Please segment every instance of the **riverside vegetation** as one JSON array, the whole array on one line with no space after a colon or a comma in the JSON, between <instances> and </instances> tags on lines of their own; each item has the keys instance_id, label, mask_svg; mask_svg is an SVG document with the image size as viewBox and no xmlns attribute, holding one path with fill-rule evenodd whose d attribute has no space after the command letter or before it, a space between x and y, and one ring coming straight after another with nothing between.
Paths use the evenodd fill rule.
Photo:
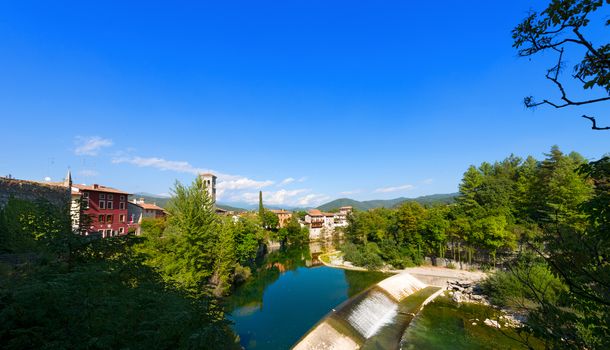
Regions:
<instances>
[{"instance_id":1,"label":"riverside vegetation","mask_svg":"<svg viewBox=\"0 0 610 350\"><path fill-rule=\"evenodd\" d=\"M7 349L32 348L211 348L230 348L239 346L218 299L248 279L265 242L271 239L282 241L286 245L297 245L305 240L306 234L295 219L283 230L278 230L265 212L235 221L217 215L201 181L197 180L190 186L176 184L166 220L147 220L142 225L143 235L101 239L72 232L69 215L45 202L31 203L12 199L0 212L0 325L0 344ZM555 146L544 160L522 159L512 156L502 161L468 168L460 186L460 193L455 204L428 207L409 202L395 209L377 209L353 214L345 234L345 259L373 268L385 263L400 267L421 263L424 256L453 256L456 260L477 261L506 268L492 275L483 285L492 302L529 315L522 331L543 341L548 348L608 348L609 302L608 231L610 224L610 157L589 163L577 153L564 154Z\"/></svg>"},{"instance_id":2,"label":"riverside vegetation","mask_svg":"<svg viewBox=\"0 0 610 350\"><path fill-rule=\"evenodd\" d=\"M284 230L264 230L257 215L237 221L217 216L202 181L198 179L190 186L175 184L173 196L167 207L168 219L145 220L142 224L142 235L100 239L94 235L83 236L84 230L72 231L69 213L44 202L33 203L12 199L0 212L0 347L7 349L38 348L138 349L163 348L239 348L236 337L225 318L219 299L248 278L255 259L268 239L279 239L286 245L302 242L305 232L292 221ZM83 228L87 220L82 218Z\"/></svg>"},{"instance_id":3,"label":"riverside vegetation","mask_svg":"<svg viewBox=\"0 0 610 350\"><path fill-rule=\"evenodd\" d=\"M393 209L376 209L365 212L356 212L350 217L343 249L346 259L358 265L374 268L387 264L400 268L421 263L424 256L443 257L449 255L457 261L476 261L488 267L504 267L484 282L485 291L496 305L510 308L528 316L522 331L541 339L547 348L610 348L610 342L610 231L610 157L605 157L597 161L588 162L578 153L563 154L555 145L545 159L539 161L531 157L523 159L511 155L503 161L472 166L467 169L459 187L460 191L455 204L425 207L415 203L407 203Z\"/></svg>"}]
</instances>

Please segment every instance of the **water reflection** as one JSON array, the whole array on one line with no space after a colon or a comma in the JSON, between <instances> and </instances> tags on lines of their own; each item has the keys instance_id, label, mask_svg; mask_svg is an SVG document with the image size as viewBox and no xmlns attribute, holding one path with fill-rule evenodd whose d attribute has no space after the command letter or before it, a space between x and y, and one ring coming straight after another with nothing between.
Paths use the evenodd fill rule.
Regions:
<instances>
[{"instance_id":1,"label":"water reflection","mask_svg":"<svg viewBox=\"0 0 610 350\"><path fill-rule=\"evenodd\" d=\"M226 300L226 308L230 318L234 323L234 328L240 336L242 345L247 349L285 349L291 346L319 320L340 303L388 276L380 273L341 270L325 267L319 259L320 255L332 249L332 244L324 243L313 243L307 246L274 251L257 263L258 267L251 278L243 285L234 291L233 295Z\"/></svg>"}]
</instances>

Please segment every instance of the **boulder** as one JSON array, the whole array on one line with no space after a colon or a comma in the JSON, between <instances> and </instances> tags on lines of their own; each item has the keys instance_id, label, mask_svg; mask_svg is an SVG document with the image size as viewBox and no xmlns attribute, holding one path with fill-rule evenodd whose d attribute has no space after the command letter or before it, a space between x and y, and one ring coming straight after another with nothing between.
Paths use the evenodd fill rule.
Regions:
<instances>
[{"instance_id":1,"label":"boulder","mask_svg":"<svg viewBox=\"0 0 610 350\"><path fill-rule=\"evenodd\" d=\"M489 319L486 319L484 322L485 325L495 328L501 328L501 326L498 321Z\"/></svg>"}]
</instances>

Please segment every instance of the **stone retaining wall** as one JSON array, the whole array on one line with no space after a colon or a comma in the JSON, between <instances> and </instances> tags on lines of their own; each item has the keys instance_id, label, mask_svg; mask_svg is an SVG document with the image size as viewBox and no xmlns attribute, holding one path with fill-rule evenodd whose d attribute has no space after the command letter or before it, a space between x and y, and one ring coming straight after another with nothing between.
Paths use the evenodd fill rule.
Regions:
<instances>
[{"instance_id":1,"label":"stone retaining wall","mask_svg":"<svg viewBox=\"0 0 610 350\"><path fill-rule=\"evenodd\" d=\"M4 207L8 202L11 197L22 200L29 201L33 201L44 200L58 207L64 208L68 209L71 201L71 187L58 183L43 183L39 182L13 179L0 177L0 208Z\"/></svg>"}]
</instances>

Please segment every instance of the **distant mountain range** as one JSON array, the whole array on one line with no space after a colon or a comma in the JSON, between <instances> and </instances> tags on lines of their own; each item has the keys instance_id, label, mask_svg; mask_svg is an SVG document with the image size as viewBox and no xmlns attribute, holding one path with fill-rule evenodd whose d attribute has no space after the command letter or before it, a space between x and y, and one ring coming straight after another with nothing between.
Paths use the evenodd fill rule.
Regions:
<instances>
[{"instance_id":1,"label":"distant mountain range","mask_svg":"<svg viewBox=\"0 0 610 350\"><path fill-rule=\"evenodd\" d=\"M418 198L407 198L403 197L386 200L379 200L359 201L347 198L343 198L337 199L319 206L317 209L324 211L328 211L339 208L343 206L351 206L355 209L362 210L366 210L383 207L386 208L393 208L404 202L411 201L417 202L422 205L427 205L446 204L453 203L458 194L459 193L452 193L448 194L438 194L416 197Z\"/></svg>"},{"instance_id":2,"label":"distant mountain range","mask_svg":"<svg viewBox=\"0 0 610 350\"><path fill-rule=\"evenodd\" d=\"M392 208L406 201L415 201L422 205L431 205L453 203L458 193L451 193L449 194L438 194L423 196L415 198L407 198L403 197L386 200L377 200L359 201L347 198L340 198L318 206L317 209L324 211L330 211L345 206L351 206L356 209L361 210L366 210L383 207L388 208ZM148 203L155 203L159 206L165 208L170 198L163 196L147 193L137 193L129 197L130 200L137 198L142 198ZM218 207L226 210L239 212L243 211L254 210L258 208L258 204L236 203L217 203ZM265 206L269 209L307 210L304 208L296 208L288 206L281 207L279 206Z\"/></svg>"}]
</instances>

